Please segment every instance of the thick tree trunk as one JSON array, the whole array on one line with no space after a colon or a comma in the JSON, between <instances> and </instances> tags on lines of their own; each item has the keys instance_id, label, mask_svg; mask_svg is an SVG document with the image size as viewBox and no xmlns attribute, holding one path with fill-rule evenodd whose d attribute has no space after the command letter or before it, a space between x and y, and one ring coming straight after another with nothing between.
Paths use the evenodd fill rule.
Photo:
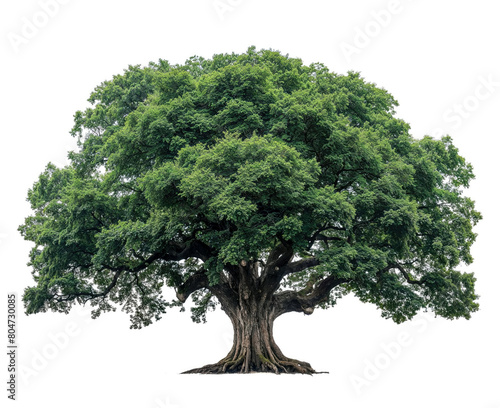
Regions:
<instances>
[{"instance_id":1,"label":"thick tree trunk","mask_svg":"<svg viewBox=\"0 0 500 408\"><path fill-rule=\"evenodd\" d=\"M233 346L228 355L217 363L208 365L197 369L190 370L184 373L218 374L223 373L247 373L258 372L311 374L315 373L310 364L285 357L275 342L273 336L274 311L270 303L264 305L252 296L235 310L225 310L232 322L234 330Z\"/></svg>"},{"instance_id":2,"label":"thick tree trunk","mask_svg":"<svg viewBox=\"0 0 500 408\"><path fill-rule=\"evenodd\" d=\"M207 288L215 295L233 324L234 332L233 345L228 355L217 363L189 371L185 373L244 373L259 372L312 374L316 372L308 363L286 357L274 341L273 334L273 323L278 316L290 312L313 313L315 306L326 300L332 288L349 280L331 276L324 279L315 287L311 286L308 290L299 292L291 291L276 292L283 277L287 274L318 265L317 259L311 258L295 262L290 262L293 257L293 250L285 245L280 245L270 253L265 267L260 267L258 261L251 262L243 261L237 266L228 266L218 285L209 286L203 270L192 276L178 288L177 297L183 302L196 289Z\"/></svg>"}]
</instances>

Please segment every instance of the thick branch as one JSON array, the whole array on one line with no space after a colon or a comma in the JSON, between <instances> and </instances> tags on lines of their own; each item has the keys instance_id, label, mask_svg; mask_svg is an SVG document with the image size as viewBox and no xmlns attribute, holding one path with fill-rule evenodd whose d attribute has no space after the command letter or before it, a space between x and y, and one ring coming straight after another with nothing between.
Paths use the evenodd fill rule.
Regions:
<instances>
[{"instance_id":1,"label":"thick branch","mask_svg":"<svg viewBox=\"0 0 500 408\"><path fill-rule=\"evenodd\" d=\"M292 259L294 254L292 245L287 243L282 240L280 244L271 251L269 255L261 276L261 281L264 282L264 286L274 285L280 282L282 278L278 276L280 268L288 263Z\"/></svg>"},{"instance_id":2,"label":"thick branch","mask_svg":"<svg viewBox=\"0 0 500 408\"><path fill-rule=\"evenodd\" d=\"M293 256L293 249L291 244L287 244L281 243L275 250L271 252L267 263L267 267L271 270L278 268L288 263Z\"/></svg>"},{"instance_id":3,"label":"thick branch","mask_svg":"<svg viewBox=\"0 0 500 408\"><path fill-rule=\"evenodd\" d=\"M288 312L302 312L306 314L312 314L317 305L327 300L332 289L351 280L346 278L338 278L333 275L331 275L320 282L309 294L305 295L295 291L286 291L279 293L274 296L276 305L275 312L275 317Z\"/></svg>"},{"instance_id":4,"label":"thick branch","mask_svg":"<svg viewBox=\"0 0 500 408\"><path fill-rule=\"evenodd\" d=\"M319 265L319 260L314 257L303 259L302 260L290 263L280 268L279 274L282 278L290 274L302 271L309 268Z\"/></svg>"},{"instance_id":5,"label":"thick branch","mask_svg":"<svg viewBox=\"0 0 500 408\"><path fill-rule=\"evenodd\" d=\"M206 261L210 256L211 250L209 246L197 240L193 240L186 245L172 244L168 251L162 254L161 258L167 261L178 261L190 258L197 258Z\"/></svg>"},{"instance_id":6,"label":"thick branch","mask_svg":"<svg viewBox=\"0 0 500 408\"><path fill-rule=\"evenodd\" d=\"M268 274L263 281L262 285L266 297L271 297L276 291L279 287L281 282L285 276L294 273L319 265L319 261L315 258L311 257L294 262L285 264L281 267L277 266L269 270ZM290 260L291 256L287 259ZM274 265L278 265L277 263Z\"/></svg>"},{"instance_id":7,"label":"thick branch","mask_svg":"<svg viewBox=\"0 0 500 408\"><path fill-rule=\"evenodd\" d=\"M197 290L208 287L209 285L208 279L205 273L203 268L194 274L188 277L188 279L181 285L177 288L176 293L177 297L183 304L191 294Z\"/></svg>"}]
</instances>

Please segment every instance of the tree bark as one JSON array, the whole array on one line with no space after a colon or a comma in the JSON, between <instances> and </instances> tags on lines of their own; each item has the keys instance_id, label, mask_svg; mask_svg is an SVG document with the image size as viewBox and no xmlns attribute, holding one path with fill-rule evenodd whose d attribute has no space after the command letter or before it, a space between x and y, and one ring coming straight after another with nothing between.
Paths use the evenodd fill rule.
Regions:
<instances>
[{"instance_id":1,"label":"tree bark","mask_svg":"<svg viewBox=\"0 0 500 408\"><path fill-rule=\"evenodd\" d=\"M186 373L218 374L223 373L250 373L255 372L290 373L312 374L316 372L308 363L285 357L273 338L273 325L275 317L275 312L271 304L262 304L252 296L244 304L233 310L224 309L230 318L234 329L233 345L227 356L218 362L185 372Z\"/></svg>"},{"instance_id":2,"label":"tree bark","mask_svg":"<svg viewBox=\"0 0 500 408\"><path fill-rule=\"evenodd\" d=\"M234 329L233 344L231 349L227 356L218 362L184 372L207 374L267 372L279 374L284 373L291 373L312 374L316 372L308 363L286 357L275 342L273 335L273 328L274 320L281 314L273 292L267 289L258 275L256 264L243 262L230 274L237 277L238 282L232 282L216 285L210 288L221 304L222 308L231 320Z\"/></svg>"}]
</instances>

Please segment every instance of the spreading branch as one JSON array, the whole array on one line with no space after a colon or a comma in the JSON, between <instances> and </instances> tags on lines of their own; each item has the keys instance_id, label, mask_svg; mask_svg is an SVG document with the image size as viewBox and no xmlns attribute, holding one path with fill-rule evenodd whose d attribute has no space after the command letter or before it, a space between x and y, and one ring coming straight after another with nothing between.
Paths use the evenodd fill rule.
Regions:
<instances>
[{"instance_id":1,"label":"spreading branch","mask_svg":"<svg viewBox=\"0 0 500 408\"><path fill-rule=\"evenodd\" d=\"M276 304L275 313L276 317L289 312L302 312L306 314L312 314L317 305L327 300L331 290L340 285L351 281L351 279L345 278L339 278L332 275L322 279L310 293L305 295L299 292L293 291L286 291L279 293L274 296L275 304Z\"/></svg>"},{"instance_id":2,"label":"spreading branch","mask_svg":"<svg viewBox=\"0 0 500 408\"><path fill-rule=\"evenodd\" d=\"M270 253L262 273L261 280L266 285L272 282L279 284L282 278L278 273L281 267L287 264L293 257L294 253L292 245L285 242L286 241L281 240L281 243L274 248Z\"/></svg>"},{"instance_id":3,"label":"spreading branch","mask_svg":"<svg viewBox=\"0 0 500 408\"><path fill-rule=\"evenodd\" d=\"M184 283L177 287L176 292L176 296L183 304L191 294L197 290L208 287L209 286L209 282L204 270L203 268L198 271L192 275L190 275Z\"/></svg>"},{"instance_id":4,"label":"spreading branch","mask_svg":"<svg viewBox=\"0 0 500 408\"><path fill-rule=\"evenodd\" d=\"M142 261L135 266L131 267L126 265L114 266L108 264L104 264L98 273L102 273L106 270L113 272L113 278L107 287L103 290L99 292L91 291L81 291L63 295L58 293L52 295L50 299L59 302L71 301L77 298L82 298L84 303L93 299L106 297L117 284L119 277L124 273L134 274L137 280L133 281L138 283L138 273L148 267L157 260L174 261L178 261L194 257L204 260L208 258L210 248L206 245L198 241L192 241L187 245L171 245L168 251L162 252L158 252L151 254L147 259L140 256L134 252L134 256Z\"/></svg>"},{"instance_id":5,"label":"spreading branch","mask_svg":"<svg viewBox=\"0 0 500 408\"><path fill-rule=\"evenodd\" d=\"M394 263L389 266L389 268L394 268L399 270L407 282L410 284L416 285L420 285L420 286L424 284L424 282L422 279L418 280L413 279L409 274L404 268L403 266L398 263Z\"/></svg>"},{"instance_id":6,"label":"spreading branch","mask_svg":"<svg viewBox=\"0 0 500 408\"><path fill-rule=\"evenodd\" d=\"M279 274L282 278L290 274L302 271L309 268L319 265L319 260L314 257L303 259L302 260L290 263L280 268Z\"/></svg>"}]
</instances>

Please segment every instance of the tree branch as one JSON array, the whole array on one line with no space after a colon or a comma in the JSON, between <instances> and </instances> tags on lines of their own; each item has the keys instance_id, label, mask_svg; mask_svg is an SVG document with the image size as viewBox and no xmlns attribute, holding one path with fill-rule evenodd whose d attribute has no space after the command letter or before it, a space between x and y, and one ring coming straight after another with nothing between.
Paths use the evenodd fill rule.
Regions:
<instances>
[{"instance_id":1,"label":"tree branch","mask_svg":"<svg viewBox=\"0 0 500 408\"><path fill-rule=\"evenodd\" d=\"M327 225L326 225L316 231L308 241L309 241L309 245L308 246L307 251L309 251L317 240L321 240L325 242L329 241L330 240L341 240L345 241L346 239L339 237L331 237L325 236L322 232L330 230L338 231L342 231L345 232L346 228Z\"/></svg>"},{"instance_id":2,"label":"tree branch","mask_svg":"<svg viewBox=\"0 0 500 408\"><path fill-rule=\"evenodd\" d=\"M270 253L263 269L262 275L260 279L265 284L269 283L269 279L275 280L277 273L282 266L287 264L293 257L293 247L285 242L281 241L281 243L274 248ZM281 277L278 281L278 284L281 279Z\"/></svg>"},{"instance_id":3,"label":"tree branch","mask_svg":"<svg viewBox=\"0 0 500 408\"><path fill-rule=\"evenodd\" d=\"M290 274L294 273L319 265L319 260L314 257L303 259L302 260L290 263L280 268L279 274L282 278Z\"/></svg>"},{"instance_id":4,"label":"tree branch","mask_svg":"<svg viewBox=\"0 0 500 408\"><path fill-rule=\"evenodd\" d=\"M131 268L125 265L113 266L106 264L102 264L101 272L106 269L114 273L111 283L101 292L95 292L91 291L85 292L77 292L65 295L59 294L54 294L50 299L60 302L71 301L79 297L84 298L84 303L90 300L101 297L104 298L116 285L121 274L125 272L135 274L138 283L137 273L150 266L154 262L160 259L167 261L180 261L192 257L196 257L204 260L208 259L210 248L206 245L196 240L189 243L191 244L182 246L178 245L172 245L177 250L171 250L167 252L158 252L154 253L146 259L134 253L135 257L139 258L142 261L134 267ZM185 297L187 298L192 291Z\"/></svg>"},{"instance_id":5,"label":"tree branch","mask_svg":"<svg viewBox=\"0 0 500 408\"><path fill-rule=\"evenodd\" d=\"M176 296L183 304L191 294L197 290L208 287L209 283L208 279L203 268L192 275L188 277L186 281L178 287L176 289Z\"/></svg>"},{"instance_id":6,"label":"tree branch","mask_svg":"<svg viewBox=\"0 0 500 408\"><path fill-rule=\"evenodd\" d=\"M389 264L388 268L394 268L399 270L402 274L407 282L411 284L419 285L423 285L424 283L423 279L417 280L413 279L403 267L403 266L398 263L395 263L390 265Z\"/></svg>"},{"instance_id":7,"label":"tree branch","mask_svg":"<svg viewBox=\"0 0 500 408\"><path fill-rule=\"evenodd\" d=\"M350 282L352 279L344 278L338 278L333 275L330 275L319 283L310 293L305 295L295 291L286 291L279 293L274 296L275 305L275 318L287 312L302 312L306 314L312 314L317 305L327 300L332 289L342 284Z\"/></svg>"},{"instance_id":8,"label":"tree branch","mask_svg":"<svg viewBox=\"0 0 500 408\"><path fill-rule=\"evenodd\" d=\"M200 241L196 240L191 240L188 245L171 244L172 248L176 249L172 251L171 249L161 255L161 259L168 261L178 261L186 259L193 257L206 261L210 257L211 251L210 247Z\"/></svg>"},{"instance_id":9,"label":"tree branch","mask_svg":"<svg viewBox=\"0 0 500 408\"><path fill-rule=\"evenodd\" d=\"M116 271L110 284L101 292L95 293L97 292L78 292L65 295L57 294L52 295L50 299L59 302L71 301L79 297L88 297L82 301L85 303L89 300L94 299L100 297L105 297L116 285L119 277L123 271Z\"/></svg>"}]
</instances>

